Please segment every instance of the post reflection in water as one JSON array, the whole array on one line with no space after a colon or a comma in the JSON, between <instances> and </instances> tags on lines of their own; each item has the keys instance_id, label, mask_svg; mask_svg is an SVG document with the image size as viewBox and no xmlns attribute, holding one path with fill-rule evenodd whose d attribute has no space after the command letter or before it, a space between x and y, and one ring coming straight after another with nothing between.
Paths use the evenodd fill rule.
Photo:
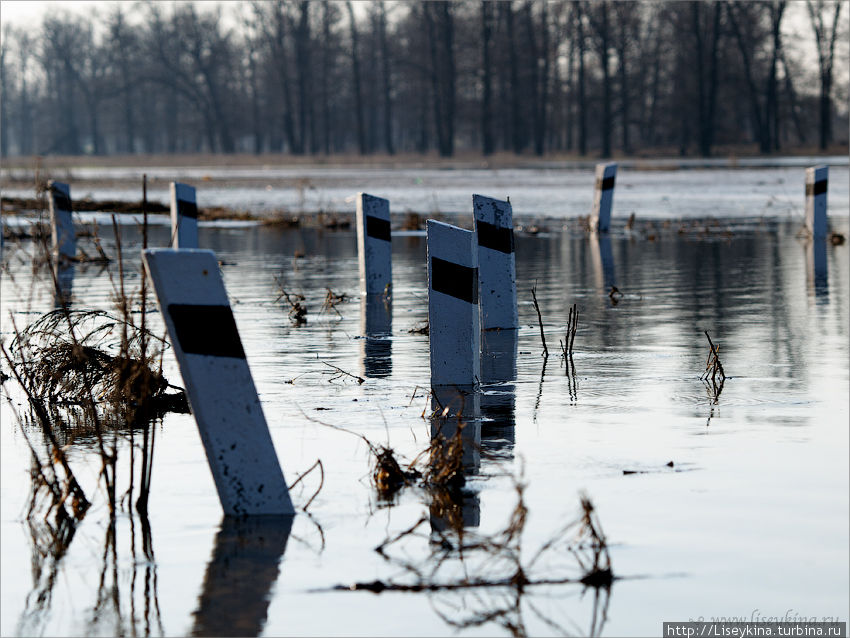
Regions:
<instances>
[{"instance_id":1,"label":"post reflection in water","mask_svg":"<svg viewBox=\"0 0 850 638\"><path fill-rule=\"evenodd\" d=\"M212 557L207 567L197 609L194 613L194 625L191 633L195 636L258 636L262 631L266 620L272 587L278 577L280 560L284 555L294 516L255 516L243 518L224 517L216 539Z\"/></svg>"},{"instance_id":2,"label":"post reflection in water","mask_svg":"<svg viewBox=\"0 0 850 638\"><path fill-rule=\"evenodd\" d=\"M474 387L436 386L432 388L431 406L433 415L431 419L432 464L444 462L447 456L446 451L460 428L462 451L461 465L464 477L475 474L479 471L481 459L481 419L480 394ZM440 532L480 526L480 503L478 494L458 486L454 483L431 491L430 518L432 531ZM445 445L436 445L439 440ZM442 450L438 455L435 450Z\"/></svg>"},{"instance_id":3,"label":"post reflection in water","mask_svg":"<svg viewBox=\"0 0 850 638\"><path fill-rule=\"evenodd\" d=\"M482 332L482 352L481 356L482 394L480 401L482 421L481 429L482 449L483 454L503 458L510 458L515 440L515 410L516 388L512 382L516 380L517 370L516 364L518 341L518 330L494 330Z\"/></svg>"},{"instance_id":4,"label":"post reflection in water","mask_svg":"<svg viewBox=\"0 0 850 638\"><path fill-rule=\"evenodd\" d=\"M813 292L816 298L820 301L825 301L828 296L828 281L827 248L826 241L823 238L819 239L810 239L806 241L805 248L807 287L810 294Z\"/></svg>"},{"instance_id":5,"label":"post reflection in water","mask_svg":"<svg viewBox=\"0 0 850 638\"><path fill-rule=\"evenodd\" d=\"M56 277L53 296L55 309L59 309L70 304L73 291L73 285L75 273L75 265L71 263L56 264Z\"/></svg>"},{"instance_id":6,"label":"post reflection in water","mask_svg":"<svg viewBox=\"0 0 850 638\"><path fill-rule=\"evenodd\" d=\"M597 288L601 291L608 292L612 287L616 286L616 282L613 257L610 237L607 235L601 235L596 238L592 237L588 238L593 266L595 280Z\"/></svg>"},{"instance_id":7,"label":"post reflection in water","mask_svg":"<svg viewBox=\"0 0 850 638\"><path fill-rule=\"evenodd\" d=\"M382 294L378 295L362 295L360 308L361 326L361 351L363 366L363 375L372 378L384 378L390 376L392 369L392 307L390 298Z\"/></svg>"}]
</instances>

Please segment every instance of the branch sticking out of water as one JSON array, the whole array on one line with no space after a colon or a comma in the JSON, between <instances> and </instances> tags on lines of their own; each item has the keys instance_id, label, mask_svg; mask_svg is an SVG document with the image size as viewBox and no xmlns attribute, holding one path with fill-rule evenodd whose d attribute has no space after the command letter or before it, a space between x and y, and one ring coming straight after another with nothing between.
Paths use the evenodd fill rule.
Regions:
<instances>
[{"instance_id":1,"label":"branch sticking out of water","mask_svg":"<svg viewBox=\"0 0 850 638\"><path fill-rule=\"evenodd\" d=\"M713 393L713 400L716 403L722 391L726 376L721 362L719 358L719 346L715 346L706 330L704 333L710 345L710 351L706 363L706 369L701 378L707 384L710 379L711 385L711 390Z\"/></svg>"},{"instance_id":2,"label":"branch sticking out of water","mask_svg":"<svg viewBox=\"0 0 850 638\"><path fill-rule=\"evenodd\" d=\"M330 382L340 378L348 377L356 381L361 386L365 381L365 379L361 377L345 371L338 367L324 361L322 363L335 371L331 373L326 373L332 375L328 382Z\"/></svg>"},{"instance_id":3,"label":"branch sticking out of water","mask_svg":"<svg viewBox=\"0 0 850 638\"><path fill-rule=\"evenodd\" d=\"M290 306L289 318L297 327L307 323L307 307L300 302L305 301L305 296L295 293L291 295L284 289L281 281L277 280L281 294L277 298L275 301L279 301L284 297Z\"/></svg>"},{"instance_id":4,"label":"branch sticking out of water","mask_svg":"<svg viewBox=\"0 0 850 638\"><path fill-rule=\"evenodd\" d=\"M543 348L543 356L548 358L548 349L546 343L543 327L542 319L540 310L536 295L536 281L531 290L532 294L533 304L537 314Z\"/></svg>"}]
</instances>

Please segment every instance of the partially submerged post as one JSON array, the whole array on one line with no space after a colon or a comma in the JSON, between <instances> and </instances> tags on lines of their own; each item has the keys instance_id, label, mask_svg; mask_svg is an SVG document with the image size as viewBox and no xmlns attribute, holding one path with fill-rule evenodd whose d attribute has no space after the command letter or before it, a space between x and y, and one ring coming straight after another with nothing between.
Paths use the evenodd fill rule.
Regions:
<instances>
[{"instance_id":1,"label":"partially submerged post","mask_svg":"<svg viewBox=\"0 0 850 638\"><path fill-rule=\"evenodd\" d=\"M611 215L617 166L615 162L605 164L597 164L593 207L590 218L590 227L594 232L607 233L610 228Z\"/></svg>"},{"instance_id":2,"label":"partially submerged post","mask_svg":"<svg viewBox=\"0 0 850 638\"><path fill-rule=\"evenodd\" d=\"M51 224L52 248L54 258L57 262L72 261L76 258L76 240L72 217L72 207L70 195L70 185L61 182L52 181L48 182L49 205Z\"/></svg>"},{"instance_id":3,"label":"partially submerged post","mask_svg":"<svg viewBox=\"0 0 850 638\"><path fill-rule=\"evenodd\" d=\"M390 290L392 279L390 211L388 200L363 193L357 193L356 220L360 289L361 295L382 294Z\"/></svg>"},{"instance_id":4,"label":"partially submerged post","mask_svg":"<svg viewBox=\"0 0 850 638\"><path fill-rule=\"evenodd\" d=\"M473 195L474 226L477 236L481 322L481 330L508 329L518 329L518 321L513 225L512 220L512 208L510 202L495 199L479 195Z\"/></svg>"},{"instance_id":5,"label":"partially submerged post","mask_svg":"<svg viewBox=\"0 0 850 638\"><path fill-rule=\"evenodd\" d=\"M198 248L198 238L197 223L198 211L196 201L196 189L188 184L172 182L170 186L172 239L172 247L176 249L193 248Z\"/></svg>"},{"instance_id":6,"label":"partially submerged post","mask_svg":"<svg viewBox=\"0 0 850 638\"><path fill-rule=\"evenodd\" d=\"M480 327L478 297L478 254L475 233L439 221L427 220L427 251L428 271L431 386L449 386L474 387L480 378Z\"/></svg>"},{"instance_id":7,"label":"partially submerged post","mask_svg":"<svg viewBox=\"0 0 850 638\"><path fill-rule=\"evenodd\" d=\"M206 250L148 249L143 251L145 266L154 287L198 427L223 510L228 515L291 515L294 510L247 362L214 252Z\"/></svg>"},{"instance_id":8,"label":"partially submerged post","mask_svg":"<svg viewBox=\"0 0 850 638\"><path fill-rule=\"evenodd\" d=\"M806 197L805 210L805 226L812 238L818 240L825 239L827 235L827 201L828 167L827 165L806 168L806 180L805 193Z\"/></svg>"}]
</instances>

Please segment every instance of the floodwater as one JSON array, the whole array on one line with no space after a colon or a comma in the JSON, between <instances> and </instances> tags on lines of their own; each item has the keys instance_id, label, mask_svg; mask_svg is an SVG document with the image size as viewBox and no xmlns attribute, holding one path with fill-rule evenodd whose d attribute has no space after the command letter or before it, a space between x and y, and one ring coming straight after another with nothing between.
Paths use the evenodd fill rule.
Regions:
<instances>
[{"instance_id":1,"label":"floodwater","mask_svg":"<svg viewBox=\"0 0 850 638\"><path fill-rule=\"evenodd\" d=\"M198 207L222 206L261 215L277 212L353 212L355 193L362 191L390 199L392 213L463 214L470 210L472 193L511 199L514 215L572 217L587 214L592 204L593 165L574 164L490 170L479 168L440 169L431 167L371 168L349 166L293 167L79 167L54 171L53 178L71 183L72 199L140 201L142 174L148 175L148 198L168 205L170 181L183 181L198 186ZM850 182L846 155L821 158L742 158L736 162L705 160L654 160L620 161L614 206L624 218L634 212L638 219L669 219L748 216L791 219L802 216L805 166L829 164L829 208L844 216L850 208ZM6 167L1 173L6 196L32 197L31 171Z\"/></svg>"},{"instance_id":2,"label":"floodwater","mask_svg":"<svg viewBox=\"0 0 850 638\"><path fill-rule=\"evenodd\" d=\"M409 332L428 318L424 234L395 233L393 243L393 294L390 306L370 307L359 299L354 232L210 224L200 228L200 244L216 252L278 456L289 483L321 458L324 474L322 490L294 521L234 522L223 518L192 415L168 414L157 424L148 535L128 512L119 513L114 543L110 545L104 496L95 489L100 461L90 438L72 444L69 454L94 505L61 556L45 551L24 519L29 493L29 450L8 400L2 406L1 635L509 635L512 631L534 635L658 635L662 622L688 619L798 617L847 621L850 559L848 438L850 275L847 244L814 250L796 235L801 220L761 216L674 222L661 210L649 228L647 212L631 232L619 221L603 241L557 224L537 236L517 235L516 254L520 324L515 345L506 335L484 335L489 347L479 420L471 420L481 444L469 450L467 493L461 504L466 538L496 534L506 527L517 502L515 482L522 481L528 515L520 546L526 561L579 512L580 494L590 497L607 538L616 581L606 590L573 583L527 587L519 597L512 588L374 593L333 588L360 582L411 584L436 566L431 539L446 526L426 489L406 487L389 503L379 499L370 481L371 455L361 438L318 422L346 428L411 460L428 446L428 336ZM8 344L14 322L24 326L55 304L46 273L32 268L29 247L5 244L2 277L2 338ZM63 281L73 294L73 307L111 309L117 266L79 265ZM467 563L443 563L432 580L448 582L465 573L500 580L502 563L470 554ZM572 555L560 544L527 577L558 579L583 575ZM727 378L718 398L702 380L708 349L704 329L718 346ZM139 231L131 224L121 226L128 289L138 286ZM571 376L558 351L572 303L580 310ZM293 326L279 286L305 296L307 324ZM320 485L315 470L292 490L296 505L304 505ZM550 354L545 360L530 291L535 283ZM424 525L381 555L373 550L425 517ZM832 209L832 229L848 234L846 208ZM173 354L165 353L164 375L181 385ZM327 288L348 298L322 311ZM166 227L151 228L151 245L167 244ZM23 399L10 380L3 389L19 410ZM115 254L111 230L100 227L106 251ZM680 187L675 198L702 197ZM363 378L363 384L329 366Z\"/></svg>"}]
</instances>

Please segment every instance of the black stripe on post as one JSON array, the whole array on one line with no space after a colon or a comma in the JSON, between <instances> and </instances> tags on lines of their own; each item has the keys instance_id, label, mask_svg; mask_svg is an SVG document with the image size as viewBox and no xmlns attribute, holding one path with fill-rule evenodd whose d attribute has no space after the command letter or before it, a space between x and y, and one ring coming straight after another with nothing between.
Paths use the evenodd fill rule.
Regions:
<instances>
[{"instance_id":1,"label":"black stripe on post","mask_svg":"<svg viewBox=\"0 0 850 638\"><path fill-rule=\"evenodd\" d=\"M365 219L366 223L366 235L371 238L391 242L391 227L389 221L377 217L366 215Z\"/></svg>"},{"instance_id":2,"label":"black stripe on post","mask_svg":"<svg viewBox=\"0 0 850 638\"><path fill-rule=\"evenodd\" d=\"M167 310L174 324L177 342L185 353L221 357L246 359L231 308L226 305L204 305L170 304Z\"/></svg>"},{"instance_id":3,"label":"black stripe on post","mask_svg":"<svg viewBox=\"0 0 850 638\"><path fill-rule=\"evenodd\" d=\"M513 229L499 226L484 221L476 220L476 228L478 240L478 245L507 254L514 252L514 240Z\"/></svg>"},{"instance_id":4,"label":"black stripe on post","mask_svg":"<svg viewBox=\"0 0 850 638\"><path fill-rule=\"evenodd\" d=\"M460 265L435 257L431 257L431 288L435 291L451 296L471 304L478 304L478 269Z\"/></svg>"},{"instance_id":5,"label":"black stripe on post","mask_svg":"<svg viewBox=\"0 0 850 638\"><path fill-rule=\"evenodd\" d=\"M182 217L186 217L194 219L197 219L198 213L196 202L178 199L177 202L177 207L178 215Z\"/></svg>"},{"instance_id":6,"label":"black stripe on post","mask_svg":"<svg viewBox=\"0 0 850 638\"><path fill-rule=\"evenodd\" d=\"M806 183L806 196L814 195L818 195L826 193L827 191L828 180L820 180L814 183Z\"/></svg>"},{"instance_id":7,"label":"black stripe on post","mask_svg":"<svg viewBox=\"0 0 850 638\"><path fill-rule=\"evenodd\" d=\"M53 190L52 192L54 207L55 210L67 211L72 212L72 203L70 198L64 192L57 190Z\"/></svg>"},{"instance_id":8,"label":"black stripe on post","mask_svg":"<svg viewBox=\"0 0 850 638\"><path fill-rule=\"evenodd\" d=\"M610 176L603 179L597 179L596 185L596 189L601 191L613 189L615 184L615 176Z\"/></svg>"}]
</instances>

